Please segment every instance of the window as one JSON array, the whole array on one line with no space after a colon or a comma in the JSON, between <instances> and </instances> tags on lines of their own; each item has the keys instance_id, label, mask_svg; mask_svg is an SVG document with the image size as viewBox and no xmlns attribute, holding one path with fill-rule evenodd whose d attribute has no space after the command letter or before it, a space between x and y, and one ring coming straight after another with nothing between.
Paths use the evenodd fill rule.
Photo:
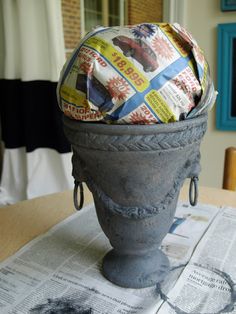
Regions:
<instances>
[{"instance_id":1,"label":"window","mask_svg":"<svg viewBox=\"0 0 236 314\"><path fill-rule=\"evenodd\" d=\"M236 23L229 23L225 24L219 24L218 27L218 89L217 87L219 93L217 99L217 128L221 130L236 131L236 95L235 91L236 85Z\"/></svg>"},{"instance_id":2,"label":"window","mask_svg":"<svg viewBox=\"0 0 236 314\"><path fill-rule=\"evenodd\" d=\"M82 36L86 34L87 32L91 31L93 27L95 27L99 25L104 26L108 26L125 25L125 19L126 9L125 0L81 0L81 26Z\"/></svg>"}]
</instances>

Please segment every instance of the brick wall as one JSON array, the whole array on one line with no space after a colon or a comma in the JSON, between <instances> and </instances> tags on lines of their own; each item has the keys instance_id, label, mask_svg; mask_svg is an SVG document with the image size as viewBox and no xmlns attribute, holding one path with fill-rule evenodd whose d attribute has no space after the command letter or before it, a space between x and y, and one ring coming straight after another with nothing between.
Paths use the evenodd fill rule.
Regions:
<instances>
[{"instance_id":1,"label":"brick wall","mask_svg":"<svg viewBox=\"0 0 236 314\"><path fill-rule=\"evenodd\" d=\"M80 0L61 0L62 6L63 25L64 31L65 42L65 46L67 50L72 50L76 46L79 41L81 37L81 28L80 5ZM158 22L162 21L162 4L163 0L127 0L127 5L128 11L127 15L128 19L127 24L135 24L145 22ZM67 56L70 54L68 51Z\"/></svg>"},{"instance_id":2,"label":"brick wall","mask_svg":"<svg viewBox=\"0 0 236 314\"><path fill-rule=\"evenodd\" d=\"M144 22L161 22L162 20L162 4L163 0L128 0L128 23L132 25L132 24L136 24Z\"/></svg>"},{"instance_id":3,"label":"brick wall","mask_svg":"<svg viewBox=\"0 0 236 314\"><path fill-rule=\"evenodd\" d=\"M80 6L80 0L61 0L62 9L63 25L64 32L65 46L67 50L70 50L75 48L81 37L81 27Z\"/></svg>"}]
</instances>

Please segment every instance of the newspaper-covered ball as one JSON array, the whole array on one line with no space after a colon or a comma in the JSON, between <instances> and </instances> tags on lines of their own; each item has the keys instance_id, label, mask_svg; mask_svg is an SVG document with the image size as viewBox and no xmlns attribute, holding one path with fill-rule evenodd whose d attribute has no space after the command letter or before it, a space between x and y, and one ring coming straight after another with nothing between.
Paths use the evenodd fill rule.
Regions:
<instances>
[{"instance_id":1,"label":"newspaper-covered ball","mask_svg":"<svg viewBox=\"0 0 236 314\"><path fill-rule=\"evenodd\" d=\"M192 36L178 24L156 23L145 23L132 26L100 27L87 34L78 45L63 68L57 89L58 102L65 115L73 119L90 122L95 121L120 124L149 124L174 122L200 114L209 109L215 103L216 93L209 72L208 64L202 51Z\"/></svg>"}]
</instances>

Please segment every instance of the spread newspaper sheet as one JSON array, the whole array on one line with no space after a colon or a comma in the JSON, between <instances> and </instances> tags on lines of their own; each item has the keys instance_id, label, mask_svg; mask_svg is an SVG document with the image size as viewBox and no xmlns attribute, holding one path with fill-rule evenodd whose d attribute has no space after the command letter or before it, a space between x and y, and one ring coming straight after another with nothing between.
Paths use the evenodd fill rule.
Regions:
<instances>
[{"instance_id":1,"label":"spread newspaper sheet","mask_svg":"<svg viewBox=\"0 0 236 314\"><path fill-rule=\"evenodd\" d=\"M38 237L25 246L15 254L0 264L0 313L84 313L100 313L105 314L118 313L122 314L133 313L151 314L158 313L196 313L219 313L223 309L231 312L236 296L233 289L233 282L236 278L236 210L229 208L223 209L209 205L200 204L195 207L182 203L177 208L174 222L169 232L163 241L161 248L169 257L171 264L171 271L163 282L153 287L142 289L129 289L116 286L103 277L100 270L103 256L111 249L110 244L99 225L93 204L89 205L57 225L45 234Z\"/></svg>"},{"instance_id":2,"label":"spread newspaper sheet","mask_svg":"<svg viewBox=\"0 0 236 314\"><path fill-rule=\"evenodd\" d=\"M168 302L165 302L158 313L162 314L179 313L177 314L194 313L215 313L236 313L236 307L234 310L234 305L236 302L236 216L236 208L224 208L218 215L198 245L189 263L185 268L174 288L168 295Z\"/></svg>"}]
</instances>

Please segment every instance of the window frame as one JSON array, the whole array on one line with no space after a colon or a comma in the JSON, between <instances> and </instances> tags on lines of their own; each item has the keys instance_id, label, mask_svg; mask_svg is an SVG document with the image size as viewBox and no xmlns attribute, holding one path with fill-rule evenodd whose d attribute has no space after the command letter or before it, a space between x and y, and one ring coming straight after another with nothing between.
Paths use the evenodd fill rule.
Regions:
<instances>
[{"instance_id":1,"label":"window frame","mask_svg":"<svg viewBox=\"0 0 236 314\"><path fill-rule=\"evenodd\" d=\"M117 0L115 1L119 1L120 13L120 17L119 15L120 21L120 25L122 25L126 24L127 14L127 1L125 0ZM103 25L101 26L109 26L109 14L108 10L109 4L109 0L102 0L102 23ZM86 0L80 0L80 4L81 24L81 35L82 37L85 36L86 32L85 27L85 8L84 4Z\"/></svg>"},{"instance_id":2,"label":"window frame","mask_svg":"<svg viewBox=\"0 0 236 314\"><path fill-rule=\"evenodd\" d=\"M233 63L233 40L236 40L236 23L228 23L224 24L219 24L218 27L218 72L217 76L218 82L218 89L217 87L219 93L217 98L216 117L216 123L217 129L227 131L236 131L236 116L232 116L232 91L233 87L232 84L233 66L236 66Z\"/></svg>"}]
</instances>

